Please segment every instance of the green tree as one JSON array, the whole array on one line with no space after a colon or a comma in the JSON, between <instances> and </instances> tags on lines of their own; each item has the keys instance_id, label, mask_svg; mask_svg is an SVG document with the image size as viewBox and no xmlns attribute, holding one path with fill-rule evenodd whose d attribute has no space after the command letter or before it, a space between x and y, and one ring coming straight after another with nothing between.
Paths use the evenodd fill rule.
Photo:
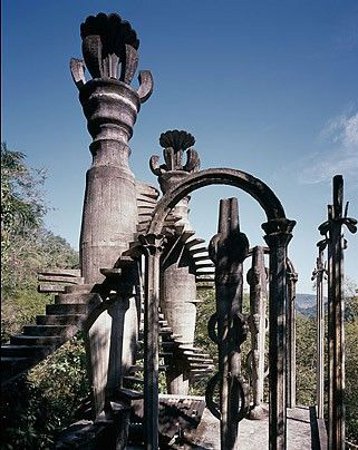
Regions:
<instances>
[{"instance_id":1,"label":"green tree","mask_svg":"<svg viewBox=\"0 0 358 450\"><path fill-rule=\"evenodd\" d=\"M44 200L43 188L46 177L44 171L30 168L23 153L9 150L3 142L1 148L1 226L2 268L2 300L1 304L2 342L6 342L11 334L18 333L24 324L33 322L35 316L44 312L45 305L52 300L49 296L37 293L37 270L47 267L72 268L78 267L78 253L62 238L45 229L43 220L48 208ZM3 392L1 406L2 428L0 449L51 449L56 432L67 425L72 421L77 408L88 394L89 390L85 367L85 353L82 337L76 336L48 358L14 383Z\"/></svg>"},{"instance_id":2,"label":"green tree","mask_svg":"<svg viewBox=\"0 0 358 450\"><path fill-rule=\"evenodd\" d=\"M62 238L45 229L43 225L43 220L48 208L44 199L43 189L46 176L44 169L36 170L27 165L25 155L20 152L9 150L6 144L2 142L1 147L1 239L2 261L1 277L2 281L1 294L2 330L1 334L2 342L6 341L10 335L18 332L25 323L31 322L36 315L42 313L46 302L50 301L49 297L37 293L37 273L39 269L46 267L74 268L78 263L78 253Z\"/></svg>"}]
</instances>

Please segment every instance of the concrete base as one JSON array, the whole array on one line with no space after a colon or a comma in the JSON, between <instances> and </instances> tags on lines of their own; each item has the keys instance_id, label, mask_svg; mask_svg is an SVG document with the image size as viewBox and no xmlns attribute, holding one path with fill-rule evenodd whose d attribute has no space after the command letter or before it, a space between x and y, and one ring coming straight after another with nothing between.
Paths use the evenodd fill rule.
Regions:
<instances>
[{"instance_id":1,"label":"concrete base","mask_svg":"<svg viewBox=\"0 0 358 450\"><path fill-rule=\"evenodd\" d=\"M179 444L173 444L171 448L190 450L188 449L207 450L225 450L220 448L220 423L206 408L198 427L192 435L186 437L186 441ZM296 408L294 409L288 409L288 450L306 450L311 449L311 432L309 408ZM234 449L247 450L263 450L269 448L268 437L268 419L260 420L261 421L244 419L239 426L239 433L237 443ZM144 448L139 446L133 446L129 445L126 450L138 450Z\"/></svg>"}]
</instances>

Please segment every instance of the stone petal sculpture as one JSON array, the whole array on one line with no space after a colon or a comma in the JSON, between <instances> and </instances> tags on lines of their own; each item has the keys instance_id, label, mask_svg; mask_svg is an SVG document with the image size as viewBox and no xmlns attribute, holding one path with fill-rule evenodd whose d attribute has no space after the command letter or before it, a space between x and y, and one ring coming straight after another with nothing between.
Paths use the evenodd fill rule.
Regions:
<instances>
[{"instance_id":1,"label":"stone petal sculpture","mask_svg":"<svg viewBox=\"0 0 358 450\"><path fill-rule=\"evenodd\" d=\"M135 32L129 22L122 19L119 15L114 13L108 15L100 13L95 16L89 16L81 25L82 51L84 60L71 59L70 66L72 76L78 88L81 89L86 82L83 69L85 65L93 79L114 79L122 82L127 85L130 85L136 72L139 60L138 55L139 41ZM153 88L153 80L150 71L141 71L138 76L139 86L137 93L141 103L145 102L151 95Z\"/></svg>"}]
</instances>

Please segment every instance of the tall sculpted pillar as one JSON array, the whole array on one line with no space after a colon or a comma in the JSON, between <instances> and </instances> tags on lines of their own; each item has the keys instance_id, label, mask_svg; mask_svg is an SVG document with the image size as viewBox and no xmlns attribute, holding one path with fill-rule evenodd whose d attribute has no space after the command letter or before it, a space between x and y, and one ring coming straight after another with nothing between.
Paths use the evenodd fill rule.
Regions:
<instances>
[{"instance_id":1,"label":"tall sculpted pillar","mask_svg":"<svg viewBox=\"0 0 358 450\"><path fill-rule=\"evenodd\" d=\"M153 85L151 73L147 71L139 72L139 89L134 89L130 84L137 70L139 39L129 23L116 14L108 15L101 13L96 16L89 16L81 26L82 49L84 60L72 59L70 63L71 73L79 92L79 97L87 122L87 128L93 139L90 148L93 158L92 165L87 173L80 242L81 271L86 283L94 283L104 280L99 270L104 267L112 267L122 251L126 250L136 230L137 214L135 179L128 162L130 151L128 141L132 137L134 124L142 103L148 99L152 92ZM86 82L84 74L85 66L93 78Z\"/></svg>"},{"instance_id":2,"label":"tall sculpted pillar","mask_svg":"<svg viewBox=\"0 0 358 450\"><path fill-rule=\"evenodd\" d=\"M153 83L151 74L148 70L139 72L139 89L134 89L130 84L137 70L139 41L135 32L127 21L122 20L119 15L100 13L96 16L89 16L81 26L82 50L84 60L71 59L70 66L72 77L79 91L79 99L86 117L88 130L93 140L89 147L93 158L91 166L87 172L85 194L80 241L80 262L85 284L92 286L105 280L99 269L112 269L123 252L128 249L128 244L133 240L137 222L137 209L135 179L128 162L130 151L128 143L133 133L133 127L142 103L146 101L152 93ZM132 289L125 287L125 295L118 279L117 297L110 304L98 317L88 330L87 336L91 371L90 375L94 396L94 407L96 417L104 408L107 397L112 395L125 369L133 363L137 324L136 304ZM85 81L85 67L93 78Z\"/></svg>"},{"instance_id":3,"label":"tall sculpted pillar","mask_svg":"<svg viewBox=\"0 0 358 450\"><path fill-rule=\"evenodd\" d=\"M162 258L161 287L162 294L161 303L166 319L177 336L177 341L193 347L196 318L196 289L195 272L192 266L191 257L185 247L185 240L180 239L180 232L175 234L171 242L171 251ZM158 180L163 194L168 192L192 173L200 169L200 160L198 154L193 147L195 139L191 134L181 130L170 130L161 134L159 142L163 148L164 164L159 165L159 156L153 155L150 161L150 166L153 173L158 176ZM174 365L167 370L166 375L168 392L174 394L187 395L189 391L189 375L185 370L186 363L177 359ZM172 213L179 219L176 225L182 226L182 233L188 233L195 234L190 224L188 216L189 212L188 208L190 197L186 196L174 207ZM186 153L186 161L182 160Z\"/></svg>"}]
</instances>

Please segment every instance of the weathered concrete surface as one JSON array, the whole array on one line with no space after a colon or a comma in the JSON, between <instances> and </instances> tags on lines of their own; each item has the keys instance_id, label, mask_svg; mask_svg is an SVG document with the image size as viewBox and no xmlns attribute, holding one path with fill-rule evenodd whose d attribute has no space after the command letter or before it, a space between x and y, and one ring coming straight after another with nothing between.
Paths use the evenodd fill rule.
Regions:
<instances>
[{"instance_id":1,"label":"weathered concrete surface","mask_svg":"<svg viewBox=\"0 0 358 450\"><path fill-rule=\"evenodd\" d=\"M309 450L311 447L311 436L309 414L309 410L296 408L287 410L288 422L288 450ZM235 445L235 449L250 450L260 450L269 448L269 442L268 437L269 427L268 418L263 420L251 420L245 419L240 423L238 437ZM198 448L216 450L220 450L219 437L219 421L213 417L209 411L205 410L202 420L197 430L198 439L194 441Z\"/></svg>"},{"instance_id":2,"label":"weathered concrete surface","mask_svg":"<svg viewBox=\"0 0 358 450\"><path fill-rule=\"evenodd\" d=\"M139 44L135 31L119 15L99 13L96 17L90 15L81 26L82 52L85 60L71 59L70 67L73 79L79 91L79 98L87 123L88 130L93 140L89 147L93 157L92 165L87 172L80 241L80 256L81 274L86 284L102 283L106 277L99 270L114 267L122 253L127 249L136 232L138 220L136 183L134 175L129 166L130 149L128 145L141 104L149 98L153 85L150 71L139 72L139 89L134 89L130 84L137 69L138 59L137 51ZM91 381L95 398L95 415L98 416L104 408L106 397L110 398L126 368L134 363L137 335L137 319L136 300L131 289L125 297L119 292L118 287L129 282L124 276L115 283L118 297L113 307L106 308L92 325L87 336L87 349L89 356ZM84 64L93 79L86 81L84 74Z\"/></svg>"},{"instance_id":3,"label":"weathered concrete surface","mask_svg":"<svg viewBox=\"0 0 358 450\"><path fill-rule=\"evenodd\" d=\"M288 425L288 441L287 450L311 450L311 434L309 414L309 409L299 408L287 409ZM220 425L219 421L210 413L208 409L205 409L202 419L195 433L190 440L191 444L187 443L173 448L188 450L190 449L205 450L225 450L220 448L220 437L219 435ZM269 448L268 432L269 428L268 417L261 421L244 419L239 426L239 433L237 441L235 445L235 449L246 450L263 450ZM143 447L133 446L127 446L127 450L138 450Z\"/></svg>"}]
</instances>

